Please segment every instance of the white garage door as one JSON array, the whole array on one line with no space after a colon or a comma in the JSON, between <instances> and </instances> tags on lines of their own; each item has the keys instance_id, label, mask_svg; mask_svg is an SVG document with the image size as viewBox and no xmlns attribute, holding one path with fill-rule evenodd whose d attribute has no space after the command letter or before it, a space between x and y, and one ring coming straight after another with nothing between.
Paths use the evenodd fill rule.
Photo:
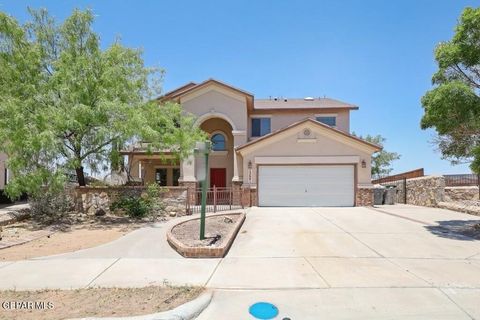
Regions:
<instances>
[{"instance_id":1,"label":"white garage door","mask_svg":"<svg viewBox=\"0 0 480 320\"><path fill-rule=\"evenodd\" d=\"M259 206L354 206L354 167L351 165L314 165L292 166L276 166L259 166L258 188Z\"/></svg>"}]
</instances>

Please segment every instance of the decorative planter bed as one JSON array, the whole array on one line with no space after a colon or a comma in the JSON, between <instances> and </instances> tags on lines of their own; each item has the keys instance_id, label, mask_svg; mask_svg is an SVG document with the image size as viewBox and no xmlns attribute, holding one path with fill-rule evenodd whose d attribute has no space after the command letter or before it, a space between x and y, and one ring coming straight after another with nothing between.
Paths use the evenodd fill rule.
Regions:
<instances>
[{"instance_id":1,"label":"decorative planter bed","mask_svg":"<svg viewBox=\"0 0 480 320\"><path fill-rule=\"evenodd\" d=\"M225 256L242 225L245 219L245 213L232 213L228 214L217 214L207 216L205 224L206 228L205 235L207 239L199 240L200 218L196 218L184 221L173 226L167 233L167 240L172 247L181 255L188 258L220 258Z\"/></svg>"}]
</instances>

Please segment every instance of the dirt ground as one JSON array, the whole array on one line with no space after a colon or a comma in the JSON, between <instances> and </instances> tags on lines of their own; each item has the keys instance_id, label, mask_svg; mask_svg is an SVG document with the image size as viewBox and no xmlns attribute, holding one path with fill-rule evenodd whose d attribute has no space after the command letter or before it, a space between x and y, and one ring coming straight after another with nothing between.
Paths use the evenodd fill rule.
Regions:
<instances>
[{"instance_id":1,"label":"dirt ground","mask_svg":"<svg viewBox=\"0 0 480 320\"><path fill-rule=\"evenodd\" d=\"M8 248L0 249L0 261L10 261L26 259L69 252L92 247L115 240L132 231L147 224L145 221L132 221L127 218L114 216L94 217L74 215L66 219L62 219L59 223L47 225L37 222L32 219L26 220L13 224L2 227L2 241L15 240L24 237L33 236L40 230L52 230L56 232L48 236L44 236L26 243L13 246Z\"/></svg>"},{"instance_id":2,"label":"dirt ground","mask_svg":"<svg viewBox=\"0 0 480 320\"><path fill-rule=\"evenodd\" d=\"M192 287L155 287L151 287L122 289L118 288L96 288L73 290L13 291L0 291L0 319L45 320L91 317L115 317L141 315L160 312L172 309L195 298L202 292L204 288ZM32 308L28 308L29 301ZM12 310L16 305L17 309Z\"/></svg>"},{"instance_id":3,"label":"dirt ground","mask_svg":"<svg viewBox=\"0 0 480 320\"><path fill-rule=\"evenodd\" d=\"M205 233L206 239L200 240L199 234L200 226L200 220L196 219L188 221L177 226L172 229L172 233L174 237L186 245L192 247L206 246L219 247L226 241L228 241L228 236L231 232L240 216L241 215L221 215L217 216L206 217L206 226Z\"/></svg>"}]
</instances>

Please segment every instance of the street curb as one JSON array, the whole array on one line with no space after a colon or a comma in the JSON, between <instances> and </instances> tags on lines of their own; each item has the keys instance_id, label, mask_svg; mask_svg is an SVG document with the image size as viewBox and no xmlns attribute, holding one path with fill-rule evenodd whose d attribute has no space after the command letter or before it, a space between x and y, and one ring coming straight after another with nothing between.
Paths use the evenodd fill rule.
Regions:
<instances>
[{"instance_id":1,"label":"street curb","mask_svg":"<svg viewBox=\"0 0 480 320\"><path fill-rule=\"evenodd\" d=\"M137 316L127 317L110 317L100 318L96 317L80 318L69 319L72 320L190 320L194 319L208 306L212 299L213 295L213 291L209 291L202 294L195 299L168 311L153 314Z\"/></svg>"},{"instance_id":2,"label":"street curb","mask_svg":"<svg viewBox=\"0 0 480 320\"><path fill-rule=\"evenodd\" d=\"M29 218L31 214L29 208L23 208L21 209L12 209L8 211L4 209L2 210L5 212L0 213L0 226L6 226L25 219Z\"/></svg>"}]
</instances>

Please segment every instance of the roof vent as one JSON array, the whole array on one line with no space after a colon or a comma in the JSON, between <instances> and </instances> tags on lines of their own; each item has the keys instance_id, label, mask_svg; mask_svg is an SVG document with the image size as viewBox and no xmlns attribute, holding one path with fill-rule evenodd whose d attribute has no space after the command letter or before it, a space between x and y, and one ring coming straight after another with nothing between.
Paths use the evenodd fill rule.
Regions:
<instances>
[{"instance_id":1,"label":"roof vent","mask_svg":"<svg viewBox=\"0 0 480 320\"><path fill-rule=\"evenodd\" d=\"M307 101L314 101L314 98L312 97L305 97L304 100Z\"/></svg>"}]
</instances>

